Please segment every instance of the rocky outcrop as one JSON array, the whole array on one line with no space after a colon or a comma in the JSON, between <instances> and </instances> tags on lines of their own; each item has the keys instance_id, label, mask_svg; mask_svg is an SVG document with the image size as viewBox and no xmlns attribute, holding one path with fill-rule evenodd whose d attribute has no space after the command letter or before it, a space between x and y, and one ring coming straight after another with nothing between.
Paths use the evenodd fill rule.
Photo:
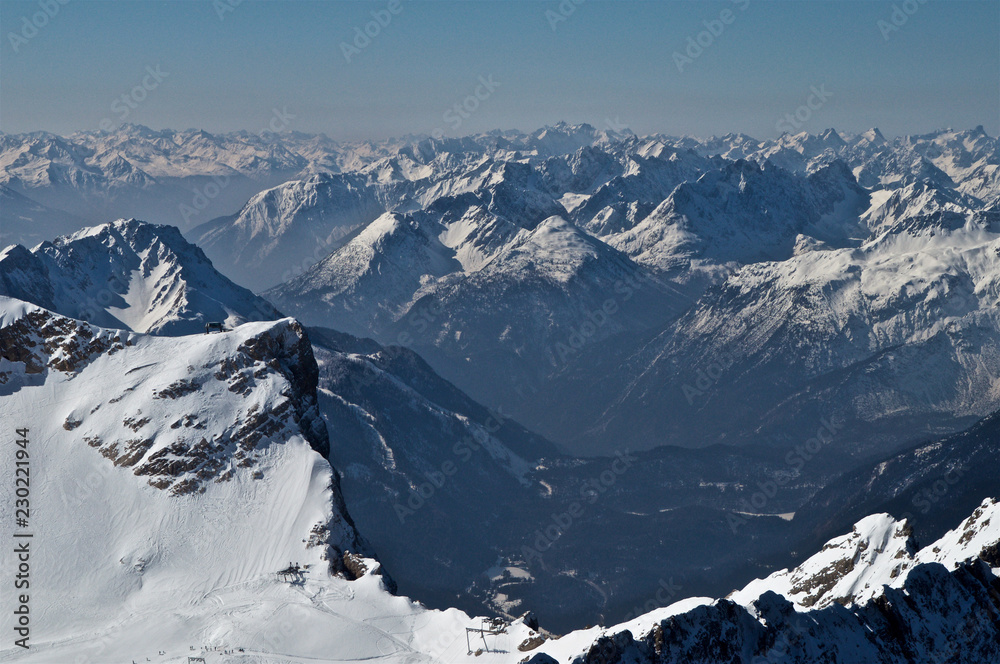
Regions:
<instances>
[{"instance_id":1,"label":"rocky outcrop","mask_svg":"<svg viewBox=\"0 0 1000 664\"><path fill-rule=\"evenodd\" d=\"M911 531L881 514L860 521L851 535L840 537L795 570L773 574L726 599L665 617L646 628L608 628L572 664L743 664L784 661L800 664L846 664L856 662L887 664L962 663L1000 661L1000 567L996 567L1000 531L992 522L998 515L998 501L989 499L956 529L922 550L912 551ZM794 597L812 579L812 587L830 588L848 583L854 590L828 602ZM832 552L853 550L855 555L841 558L835 552L829 565ZM869 547L880 547L880 555L864 555ZM745 596L762 587L767 588L748 601Z\"/></svg>"}]
</instances>

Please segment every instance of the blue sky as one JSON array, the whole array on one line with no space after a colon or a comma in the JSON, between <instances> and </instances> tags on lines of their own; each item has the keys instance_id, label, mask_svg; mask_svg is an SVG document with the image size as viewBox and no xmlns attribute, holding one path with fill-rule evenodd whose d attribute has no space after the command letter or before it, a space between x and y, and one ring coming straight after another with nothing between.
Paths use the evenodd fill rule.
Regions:
<instances>
[{"instance_id":1,"label":"blue sky","mask_svg":"<svg viewBox=\"0 0 1000 664\"><path fill-rule=\"evenodd\" d=\"M303 2L236 0L184 1L0 0L0 131L46 130L64 133L128 121L158 128L261 131L280 114L277 128L327 134L336 139L376 138L439 131L451 136L498 128L532 129L562 120L603 126L621 124L637 132L706 135L740 131L762 138L779 135L778 121L799 109L801 129L817 132L829 127L854 132L876 125L887 135L983 125L993 135L1000 133L1000 0L778 0L749 0L641 2L586 0L488 1L400 0ZM378 17L388 24L368 26L375 37L345 58L343 46ZM24 27L44 6L52 5L37 31ZM689 58L678 68L675 53ZM815 108L806 113L799 108L811 101ZM825 95L810 99L814 87Z\"/></svg>"}]
</instances>

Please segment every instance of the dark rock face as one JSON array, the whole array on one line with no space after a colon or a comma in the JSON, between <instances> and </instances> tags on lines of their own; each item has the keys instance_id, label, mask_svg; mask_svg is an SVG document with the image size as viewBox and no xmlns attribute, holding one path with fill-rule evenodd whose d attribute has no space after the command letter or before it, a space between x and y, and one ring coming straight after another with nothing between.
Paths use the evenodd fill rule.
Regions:
<instances>
[{"instance_id":1,"label":"dark rock face","mask_svg":"<svg viewBox=\"0 0 1000 664\"><path fill-rule=\"evenodd\" d=\"M756 664L760 662L794 662L798 664L847 664L863 662L887 664L1000 662L1000 581L982 559L972 559L951 572L937 562L914 567L902 588L886 588L883 594L865 605L846 607L836 604L823 609L800 613L784 598L768 591L753 606L759 620L744 607L725 600L666 619L638 640L628 631L601 638L573 664Z\"/></svg>"},{"instance_id":2,"label":"dark rock face","mask_svg":"<svg viewBox=\"0 0 1000 664\"><path fill-rule=\"evenodd\" d=\"M132 344L126 332L101 330L96 331L86 324L39 310L34 310L10 324L0 329L0 357L14 363L23 363L25 374L40 374L50 369L66 373L72 373L78 371L98 355L104 353L112 354ZM11 383L12 372L0 372L0 395L17 389ZM8 392L3 391L6 384Z\"/></svg>"},{"instance_id":3,"label":"dark rock face","mask_svg":"<svg viewBox=\"0 0 1000 664\"><path fill-rule=\"evenodd\" d=\"M239 351L256 364L264 364L269 368L279 372L287 379L291 387L290 402L293 413L293 419L313 448L325 458L329 455L329 439L325 423L318 411L316 397L319 372L308 335L303 327L296 321L290 320L286 325L248 339L239 347Z\"/></svg>"},{"instance_id":4,"label":"dark rock face","mask_svg":"<svg viewBox=\"0 0 1000 664\"><path fill-rule=\"evenodd\" d=\"M548 655L544 653L538 653L524 661L524 664L558 664L557 660Z\"/></svg>"}]
</instances>

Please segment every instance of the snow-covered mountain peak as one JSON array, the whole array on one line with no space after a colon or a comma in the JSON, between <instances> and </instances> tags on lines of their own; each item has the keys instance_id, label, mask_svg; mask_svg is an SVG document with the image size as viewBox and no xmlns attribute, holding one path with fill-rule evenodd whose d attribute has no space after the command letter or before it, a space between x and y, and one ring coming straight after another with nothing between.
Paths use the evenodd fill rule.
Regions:
<instances>
[{"instance_id":1,"label":"snow-covered mountain peak","mask_svg":"<svg viewBox=\"0 0 1000 664\"><path fill-rule=\"evenodd\" d=\"M31 259L21 250L6 251L0 260L5 265L0 294L27 300L65 314L102 325L158 334L179 334L203 331L206 322L219 321L231 326L250 320L272 320L281 316L271 305L230 281L216 271L200 249L186 241L175 227L150 224L134 219L120 219L39 244L31 252Z\"/></svg>"},{"instance_id":2,"label":"snow-covered mountain peak","mask_svg":"<svg viewBox=\"0 0 1000 664\"><path fill-rule=\"evenodd\" d=\"M781 260L793 254L797 235L814 233L822 240L842 240L857 234L857 216L867 205L867 196L842 162L835 161L806 178L796 176L768 161L761 163L741 159L705 173L695 181L682 183L644 219L633 228L609 237L607 242L641 262L668 269L683 265L692 258L706 258L723 263L734 261L745 263L763 260Z\"/></svg>"},{"instance_id":3,"label":"snow-covered mountain peak","mask_svg":"<svg viewBox=\"0 0 1000 664\"><path fill-rule=\"evenodd\" d=\"M764 156L772 157L776 155L779 162L784 162L788 156L788 150L802 156L807 162L821 156L830 155L835 155L848 145L843 136L834 129L830 128L816 135L804 131L794 134L784 134L768 149L763 152Z\"/></svg>"},{"instance_id":4,"label":"snow-covered mountain peak","mask_svg":"<svg viewBox=\"0 0 1000 664\"><path fill-rule=\"evenodd\" d=\"M443 230L438 237L441 243L455 252L455 258L460 264L463 271L470 272L477 271L487 264L511 242L530 233L530 232L503 217L491 213L481 205L475 205L468 208L461 217L452 220L448 214L442 217Z\"/></svg>"},{"instance_id":5,"label":"snow-covered mountain peak","mask_svg":"<svg viewBox=\"0 0 1000 664\"><path fill-rule=\"evenodd\" d=\"M541 155L550 155L571 153L582 147L592 145L602 141L606 141L611 137L609 132L597 130L590 124L570 125L564 122L559 122L555 126L542 128L531 134L526 141L527 146Z\"/></svg>"},{"instance_id":6,"label":"snow-covered mountain peak","mask_svg":"<svg viewBox=\"0 0 1000 664\"><path fill-rule=\"evenodd\" d=\"M616 252L560 216L553 216L544 220L533 230L492 261L492 269L521 271L530 270L542 273L558 281L567 281L579 270L582 265L605 255L609 257Z\"/></svg>"},{"instance_id":7,"label":"snow-covered mountain peak","mask_svg":"<svg viewBox=\"0 0 1000 664\"><path fill-rule=\"evenodd\" d=\"M829 128L819 135L824 144L831 145L835 144L841 146L846 144L846 143L840 133L835 128Z\"/></svg>"},{"instance_id":8,"label":"snow-covered mountain peak","mask_svg":"<svg viewBox=\"0 0 1000 664\"><path fill-rule=\"evenodd\" d=\"M148 247L154 244L161 244L166 248L177 247L182 250L200 254L200 250L186 241L176 227L148 223L134 218L122 218L116 220L82 229L72 234L54 239L51 245L72 250L79 250L73 246L86 238L96 238L105 246L122 248L134 245Z\"/></svg>"},{"instance_id":9,"label":"snow-covered mountain peak","mask_svg":"<svg viewBox=\"0 0 1000 664\"><path fill-rule=\"evenodd\" d=\"M862 145L876 147L883 147L889 143L878 128L872 128L859 135L859 144Z\"/></svg>"},{"instance_id":10,"label":"snow-covered mountain peak","mask_svg":"<svg viewBox=\"0 0 1000 664\"><path fill-rule=\"evenodd\" d=\"M769 591L784 596L800 610L825 608L835 603L847 606L866 603L882 594L884 586L902 587L909 572L917 566L932 563L940 564L951 570L972 559L981 558L1000 571L1000 501L988 497L962 524L926 547L918 548L906 519L897 520L887 514L872 515L857 522L851 532L828 542L820 551L792 570L781 570L764 579L756 580L728 598L750 608L756 598Z\"/></svg>"},{"instance_id":11,"label":"snow-covered mountain peak","mask_svg":"<svg viewBox=\"0 0 1000 664\"><path fill-rule=\"evenodd\" d=\"M561 216L554 215L542 221L534 230L530 232L521 246L531 246L539 250L546 251L558 252L562 249L569 250L578 250L584 247L591 248L596 244L591 237Z\"/></svg>"},{"instance_id":12,"label":"snow-covered mountain peak","mask_svg":"<svg viewBox=\"0 0 1000 664\"><path fill-rule=\"evenodd\" d=\"M834 603L847 604L868 599L881 590L881 586L890 578L894 578L912 561L917 548L905 521L897 521L886 513L867 517L858 522L850 533L830 541L817 553L794 569L779 571L764 579L753 582L741 590L730 595L730 599L748 606L758 597L768 591L776 592L792 601L798 609L823 608Z\"/></svg>"},{"instance_id":13,"label":"snow-covered mountain peak","mask_svg":"<svg viewBox=\"0 0 1000 664\"><path fill-rule=\"evenodd\" d=\"M915 182L890 192L875 192L872 196L872 207L862 215L861 220L869 229L873 242L889 234L907 233L913 235L930 232L953 231L966 225L981 207L976 200L953 189L941 188L922 182Z\"/></svg>"},{"instance_id":14,"label":"snow-covered mountain peak","mask_svg":"<svg viewBox=\"0 0 1000 664\"><path fill-rule=\"evenodd\" d=\"M986 498L974 511L970 516L957 527L949 531L932 544L920 550L914 558L913 564L939 563L950 569L955 569L961 564L971 559L981 558L1000 575L1000 498Z\"/></svg>"}]
</instances>

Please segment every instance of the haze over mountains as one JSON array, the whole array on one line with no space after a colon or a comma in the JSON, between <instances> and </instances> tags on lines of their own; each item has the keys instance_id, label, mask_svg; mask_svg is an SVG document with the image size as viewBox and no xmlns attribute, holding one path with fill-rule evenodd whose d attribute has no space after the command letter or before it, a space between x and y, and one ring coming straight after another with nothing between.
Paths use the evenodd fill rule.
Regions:
<instances>
[{"instance_id":1,"label":"haze over mountains","mask_svg":"<svg viewBox=\"0 0 1000 664\"><path fill-rule=\"evenodd\" d=\"M266 294L278 307L309 322L412 347L473 397L507 411L576 454L669 444L689 445L799 435L825 414L808 410L816 390L838 390L833 402L850 422L865 422L849 435L877 436L886 449L906 443L892 419L899 407L866 401L900 401L932 431L955 430L996 407L993 377L998 375L993 337L963 339L973 352L951 347L960 327L978 328L995 301L996 264L991 255L998 193L996 140L977 129L887 140L876 130L848 138L831 131L761 143L740 135L706 141L632 136L562 125L530 134L493 134L460 140L390 143L338 161L355 169L284 185L253 198L234 218L216 220L190 233L228 273L257 287L285 280ZM969 378L958 393L907 395L907 368L882 357L892 349L907 348L913 367L927 366L918 349L942 343L942 370ZM729 377L712 380L712 394L689 405L690 387L713 363L724 364ZM793 382L765 377L790 370L787 361L804 362ZM820 332L807 356L784 352L805 345L810 329ZM766 321L748 336L740 316ZM742 375L764 381L763 388L739 383ZM747 405L743 412L724 405L736 398ZM855 453L870 454L870 444L860 440ZM758 312L743 311L743 301L757 302ZM861 366L882 361L874 376ZM607 386L596 395L588 386L598 381ZM950 333L935 323L947 315ZM835 388L824 383L843 373ZM603 372L602 358L614 358Z\"/></svg>"},{"instance_id":2,"label":"haze over mountains","mask_svg":"<svg viewBox=\"0 0 1000 664\"><path fill-rule=\"evenodd\" d=\"M344 145L302 134L218 136L127 127L114 134L0 136L1 233L0 253L1 391L6 419L44 411L45 473L60 480L39 499L55 512L78 472L97 472L114 502L141 502L153 517L141 524L104 512L48 524L112 541L115 562L87 543L102 573L78 593L133 607L114 620L97 611L75 624L53 602L42 609L61 627L46 637L54 653L96 631L124 635L114 656L134 656L175 584L186 590L154 634L179 652L200 638L295 658L462 661L468 615L426 610L387 593L396 589L441 609L496 613L514 621L501 662L526 657L515 646L539 632L518 616L531 609L545 628L561 633L593 623L625 625L577 632L538 648L560 662L727 661L766 655L788 638L797 661L821 661L824 642L844 643L837 657L920 662L947 640L952 659L995 656L997 632L952 629L960 615L999 625L994 496L1000 491L995 412L1000 411L1000 193L998 140L977 129L887 139L879 133L798 135L762 142L738 134L706 140L622 134L562 124L534 132ZM694 598L636 619L665 582L667 600L723 595L779 568L799 565L721 601ZM261 625L294 614L296 647L267 642ZM311 565L299 590L271 579L289 557ZM199 191L211 202L181 228L166 226ZM161 530L198 533L196 558ZM45 586L87 584L65 566ZM809 617L809 636L792 630L793 608ZM149 211L151 223L113 216L130 209ZM259 538L220 536L219 528L268 534ZM200 521L235 508L225 526ZM201 334L213 320L229 328L221 336ZM205 574L182 578L192 560ZM442 630L454 636L444 645L430 642Z\"/></svg>"}]
</instances>

